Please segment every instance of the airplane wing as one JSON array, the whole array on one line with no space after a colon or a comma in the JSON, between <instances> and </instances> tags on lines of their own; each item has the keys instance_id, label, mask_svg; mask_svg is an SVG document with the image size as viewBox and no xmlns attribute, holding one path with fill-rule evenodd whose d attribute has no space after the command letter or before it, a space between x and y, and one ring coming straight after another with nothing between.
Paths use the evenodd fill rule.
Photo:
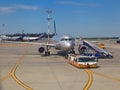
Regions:
<instances>
[{"instance_id":1,"label":"airplane wing","mask_svg":"<svg viewBox=\"0 0 120 90\"><path fill-rule=\"evenodd\" d=\"M55 47L56 45L57 44L52 44L46 43L40 43L38 44L42 46L46 46Z\"/></svg>"},{"instance_id":2,"label":"airplane wing","mask_svg":"<svg viewBox=\"0 0 120 90\"><path fill-rule=\"evenodd\" d=\"M46 46L55 47L57 45L55 44L49 43L45 43L33 42L18 42L10 41L6 41L6 42L19 44L26 44L35 45Z\"/></svg>"}]
</instances>

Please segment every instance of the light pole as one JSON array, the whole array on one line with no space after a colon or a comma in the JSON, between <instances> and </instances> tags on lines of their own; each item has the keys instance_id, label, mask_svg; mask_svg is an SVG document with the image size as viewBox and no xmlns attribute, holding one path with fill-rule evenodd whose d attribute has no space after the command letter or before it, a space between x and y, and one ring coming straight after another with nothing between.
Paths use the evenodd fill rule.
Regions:
<instances>
[{"instance_id":1,"label":"light pole","mask_svg":"<svg viewBox=\"0 0 120 90\"><path fill-rule=\"evenodd\" d=\"M50 15L52 12L52 10L48 10L46 11L48 14L48 18L47 16L48 24L48 42L50 38L50 22L52 19L50 16Z\"/></svg>"}]
</instances>

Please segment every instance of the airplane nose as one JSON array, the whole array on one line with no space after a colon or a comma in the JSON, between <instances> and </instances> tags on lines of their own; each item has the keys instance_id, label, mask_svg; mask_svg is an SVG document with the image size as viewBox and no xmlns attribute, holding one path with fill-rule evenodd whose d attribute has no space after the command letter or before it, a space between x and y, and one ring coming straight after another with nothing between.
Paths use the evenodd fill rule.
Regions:
<instances>
[{"instance_id":1,"label":"airplane nose","mask_svg":"<svg viewBox=\"0 0 120 90\"><path fill-rule=\"evenodd\" d=\"M68 49L69 51L69 49L73 49L74 47L75 46L71 43L67 43L66 46Z\"/></svg>"},{"instance_id":2,"label":"airplane nose","mask_svg":"<svg viewBox=\"0 0 120 90\"><path fill-rule=\"evenodd\" d=\"M67 43L67 47L71 47L71 44L69 43Z\"/></svg>"}]
</instances>

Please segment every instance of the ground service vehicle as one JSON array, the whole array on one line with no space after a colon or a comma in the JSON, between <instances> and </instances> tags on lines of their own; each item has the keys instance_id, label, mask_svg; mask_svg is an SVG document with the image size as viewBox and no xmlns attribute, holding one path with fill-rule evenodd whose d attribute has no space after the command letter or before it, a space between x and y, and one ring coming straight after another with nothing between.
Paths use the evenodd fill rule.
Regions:
<instances>
[{"instance_id":1,"label":"ground service vehicle","mask_svg":"<svg viewBox=\"0 0 120 90\"><path fill-rule=\"evenodd\" d=\"M99 43L97 44L100 48L105 49L105 44L103 43Z\"/></svg>"},{"instance_id":2,"label":"ground service vehicle","mask_svg":"<svg viewBox=\"0 0 120 90\"><path fill-rule=\"evenodd\" d=\"M77 67L80 68L96 68L97 66L98 59L94 56L83 56L79 55L69 54L68 57L67 62L68 60L68 63L72 64L72 65Z\"/></svg>"}]
</instances>

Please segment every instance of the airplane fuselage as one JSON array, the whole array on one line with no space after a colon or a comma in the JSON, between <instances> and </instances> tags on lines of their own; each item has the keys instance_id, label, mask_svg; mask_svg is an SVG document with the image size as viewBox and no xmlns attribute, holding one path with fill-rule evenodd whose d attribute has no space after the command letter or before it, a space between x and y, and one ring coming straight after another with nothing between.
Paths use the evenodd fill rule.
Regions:
<instances>
[{"instance_id":1,"label":"airplane fuselage","mask_svg":"<svg viewBox=\"0 0 120 90\"><path fill-rule=\"evenodd\" d=\"M54 40L56 44L55 49L59 50L68 51L74 49L74 44L75 46L74 39L69 35L64 35L61 37L57 37L59 38L54 37L53 40Z\"/></svg>"},{"instance_id":2,"label":"airplane fuselage","mask_svg":"<svg viewBox=\"0 0 120 90\"><path fill-rule=\"evenodd\" d=\"M46 56L50 55L49 47L53 47L57 50L60 50L65 52L66 53L70 52L69 51L74 53L74 45L75 47L74 39L69 35L64 35L61 37L57 35L58 36L53 36L55 37L51 39L53 40L48 40L50 41L46 44L43 45L47 47L46 48L41 46L39 49L40 54L41 53L45 52L45 55L48 55Z\"/></svg>"}]
</instances>

